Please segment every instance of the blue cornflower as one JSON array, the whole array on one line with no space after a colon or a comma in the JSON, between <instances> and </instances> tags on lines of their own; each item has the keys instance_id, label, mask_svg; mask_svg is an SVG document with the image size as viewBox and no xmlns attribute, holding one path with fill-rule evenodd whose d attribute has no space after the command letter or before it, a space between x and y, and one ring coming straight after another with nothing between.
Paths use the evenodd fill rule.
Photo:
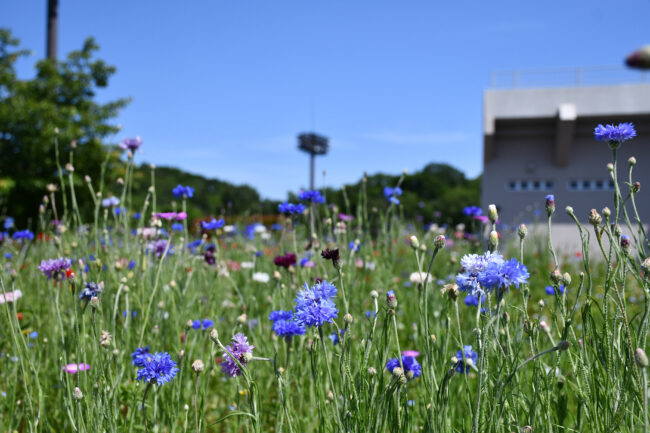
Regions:
<instances>
[{"instance_id":1,"label":"blue cornflower","mask_svg":"<svg viewBox=\"0 0 650 433\"><path fill-rule=\"evenodd\" d=\"M294 320L293 311L288 311L278 310L270 313L269 320L273 321L272 330L280 337L288 338L297 335L303 335L306 331L304 325L299 324Z\"/></svg>"},{"instance_id":2,"label":"blue cornflower","mask_svg":"<svg viewBox=\"0 0 650 433\"><path fill-rule=\"evenodd\" d=\"M215 230L220 228L224 226L226 222L222 219L216 220L217 219L213 219L209 222L203 221L202 220L201 225L204 230Z\"/></svg>"},{"instance_id":3,"label":"blue cornflower","mask_svg":"<svg viewBox=\"0 0 650 433\"><path fill-rule=\"evenodd\" d=\"M474 216L478 216L482 215L482 211L480 207L476 206L468 206L463 209L463 214L467 216L473 217Z\"/></svg>"},{"instance_id":4,"label":"blue cornflower","mask_svg":"<svg viewBox=\"0 0 650 433\"><path fill-rule=\"evenodd\" d=\"M192 198L194 193L194 188L189 186L183 186L179 184L172 190L173 194L175 198L180 198L184 197L188 198Z\"/></svg>"},{"instance_id":5,"label":"blue cornflower","mask_svg":"<svg viewBox=\"0 0 650 433\"><path fill-rule=\"evenodd\" d=\"M311 202L320 204L325 203L325 199L321 194L320 192L316 190L311 190L313 191L301 191L298 196L300 200L307 201L311 201Z\"/></svg>"},{"instance_id":6,"label":"blue cornflower","mask_svg":"<svg viewBox=\"0 0 650 433\"><path fill-rule=\"evenodd\" d=\"M397 197L393 196L388 199L390 203L395 204L393 205L398 205L400 204L400 200Z\"/></svg>"},{"instance_id":7,"label":"blue cornflower","mask_svg":"<svg viewBox=\"0 0 650 433\"><path fill-rule=\"evenodd\" d=\"M374 318L376 315L376 311L372 310L367 310L369 311L365 311L365 313L364 313L367 318L370 319Z\"/></svg>"},{"instance_id":8,"label":"blue cornflower","mask_svg":"<svg viewBox=\"0 0 650 433\"><path fill-rule=\"evenodd\" d=\"M273 321L274 322L280 320L288 320L292 319L293 315L293 311L275 310L277 311L272 311L269 316L269 320Z\"/></svg>"},{"instance_id":9,"label":"blue cornflower","mask_svg":"<svg viewBox=\"0 0 650 433\"><path fill-rule=\"evenodd\" d=\"M474 352L471 345L467 345L462 348L464 349L458 351L456 355L457 362L454 365L457 372L466 374L470 371L471 367L467 361L470 360L475 367L478 359L478 353Z\"/></svg>"},{"instance_id":10,"label":"blue cornflower","mask_svg":"<svg viewBox=\"0 0 650 433\"><path fill-rule=\"evenodd\" d=\"M37 331L34 331L30 333L29 332L28 337L32 339L36 339L38 336L39 335Z\"/></svg>"},{"instance_id":11,"label":"blue cornflower","mask_svg":"<svg viewBox=\"0 0 650 433\"><path fill-rule=\"evenodd\" d=\"M197 330L201 328L201 320L193 320L192 323L192 328Z\"/></svg>"},{"instance_id":12,"label":"blue cornflower","mask_svg":"<svg viewBox=\"0 0 650 433\"><path fill-rule=\"evenodd\" d=\"M391 187L386 186L383 191L383 193L386 199L390 201L392 197L393 198L396 197L401 196L403 191L400 187L391 188Z\"/></svg>"},{"instance_id":13,"label":"blue cornflower","mask_svg":"<svg viewBox=\"0 0 650 433\"><path fill-rule=\"evenodd\" d=\"M150 346L145 346L147 347L140 348L136 348L136 350L132 353L132 357L133 365L139 366L143 366L147 356L150 354Z\"/></svg>"},{"instance_id":14,"label":"blue cornflower","mask_svg":"<svg viewBox=\"0 0 650 433\"><path fill-rule=\"evenodd\" d=\"M287 202L286 202L279 204L278 207L279 212L290 215L295 214L301 214L305 211L305 207L302 203L294 204Z\"/></svg>"},{"instance_id":15,"label":"blue cornflower","mask_svg":"<svg viewBox=\"0 0 650 433\"><path fill-rule=\"evenodd\" d=\"M338 314L338 310L332 298L336 296L337 290L335 286L326 281L322 281L314 286L310 287L305 283L304 289L299 292L296 298L295 319L297 323L308 327L321 326L326 322L331 322Z\"/></svg>"},{"instance_id":16,"label":"blue cornflower","mask_svg":"<svg viewBox=\"0 0 650 433\"><path fill-rule=\"evenodd\" d=\"M13 253L9 252L7 252L4 254L4 258L8 260L11 260L9 259L13 258Z\"/></svg>"},{"instance_id":17,"label":"blue cornflower","mask_svg":"<svg viewBox=\"0 0 650 433\"><path fill-rule=\"evenodd\" d=\"M545 289L545 293L548 295L555 295L555 288L552 286L546 286ZM564 294L564 293L566 289L564 285L560 284L558 288L559 295L560 294Z\"/></svg>"},{"instance_id":18,"label":"blue cornflower","mask_svg":"<svg viewBox=\"0 0 650 433\"><path fill-rule=\"evenodd\" d=\"M214 321L210 319L203 319L202 324L203 331L204 330L208 329L214 326Z\"/></svg>"},{"instance_id":19,"label":"blue cornflower","mask_svg":"<svg viewBox=\"0 0 650 433\"><path fill-rule=\"evenodd\" d=\"M143 358L141 367L138 373L137 380L145 380L146 382L158 385L163 385L171 380L176 375L179 370L176 366L176 362L171 359L170 355L166 352L157 352L153 355L150 354Z\"/></svg>"},{"instance_id":20,"label":"blue cornflower","mask_svg":"<svg viewBox=\"0 0 650 433\"><path fill-rule=\"evenodd\" d=\"M141 213L137 212L135 213L134 213L132 217L134 218L132 219L139 220L141 217Z\"/></svg>"},{"instance_id":21,"label":"blue cornflower","mask_svg":"<svg viewBox=\"0 0 650 433\"><path fill-rule=\"evenodd\" d=\"M171 227L172 230L175 231L183 231L184 227L183 224L179 223L173 223Z\"/></svg>"},{"instance_id":22,"label":"blue cornflower","mask_svg":"<svg viewBox=\"0 0 650 433\"><path fill-rule=\"evenodd\" d=\"M34 234L29 230L24 230L20 231L16 231L11 237L15 240L21 240L25 239L32 240L34 239Z\"/></svg>"},{"instance_id":23,"label":"blue cornflower","mask_svg":"<svg viewBox=\"0 0 650 433\"><path fill-rule=\"evenodd\" d=\"M343 329L339 331L341 332L335 332L333 333L328 335L328 336L331 340L333 344L334 345L338 345L340 342L340 337L342 338L347 330Z\"/></svg>"},{"instance_id":24,"label":"blue cornflower","mask_svg":"<svg viewBox=\"0 0 650 433\"><path fill-rule=\"evenodd\" d=\"M85 286L81 291L79 295L79 299L82 300L90 301L93 297L97 297L103 290L102 290L101 286L94 282L87 282Z\"/></svg>"},{"instance_id":25,"label":"blue cornflower","mask_svg":"<svg viewBox=\"0 0 650 433\"><path fill-rule=\"evenodd\" d=\"M14 227L14 218L8 216L8 217L5 218L4 225L4 229L7 230L8 230Z\"/></svg>"},{"instance_id":26,"label":"blue cornflower","mask_svg":"<svg viewBox=\"0 0 650 433\"><path fill-rule=\"evenodd\" d=\"M420 376L422 372L421 365L417 361L415 357L403 355L401 358L404 369L404 373L409 380ZM400 367L400 362L398 358L392 358L387 362L386 367L387 370L392 373L394 369Z\"/></svg>"},{"instance_id":27,"label":"blue cornflower","mask_svg":"<svg viewBox=\"0 0 650 433\"><path fill-rule=\"evenodd\" d=\"M352 241L349 244L349 249L354 252L358 252L360 248L360 244L356 242Z\"/></svg>"},{"instance_id":28,"label":"blue cornflower","mask_svg":"<svg viewBox=\"0 0 650 433\"><path fill-rule=\"evenodd\" d=\"M515 259L505 261L499 253L493 252L487 252L483 255L471 254L465 255L461 260L462 272L456 276L456 281L461 291L466 291L470 294L476 297L483 296L486 292L490 292L495 289L506 289L509 285L514 285L518 288L520 284L526 283L529 276L527 269Z\"/></svg>"},{"instance_id":29,"label":"blue cornflower","mask_svg":"<svg viewBox=\"0 0 650 433\"><path fill-rule=\"evenodd\" d=\"M617 125L609 124L605 126L600 124L595 128L594 133L596 140L601 141L606 141L613 145L615 143L620 144L636 136L636 132L633 123L625 123L620 123Z\"/></svg>"},{"instance_id":30,"label":"blue cornflower","mask_svg":"<svg viewBox=\"0 0 650 433\"><path fill-rule=\"evenodd\" d=\"M478 307L479 302L479 298L473 295L469 294L464 298L464 301L465 305ZM485 296L482 296L481 302L484 306L486 300Z\"/></svg>"},{"instance_id":31,"label":"blue cornflower","mask_svg":"<svg viewBox=\"0 0 650 433\"><path fill-rule=\"evenodd\" d=\"M276 231L280 231L284 228L283 227L282 225L278 223L275 223L271 225L272 230Z\"/></svg>"},{"instance_id":32,"label":"blue cornflower","mask_svg":"<svg viewBox=\"0 0 650 433\"><path fill-rule=\"evenodd\" d=\"M135 260L131 260L128 264L128 266L127 266L129 270L131 270L136 266L136 262Z\"/></svg>"}]
</instances>

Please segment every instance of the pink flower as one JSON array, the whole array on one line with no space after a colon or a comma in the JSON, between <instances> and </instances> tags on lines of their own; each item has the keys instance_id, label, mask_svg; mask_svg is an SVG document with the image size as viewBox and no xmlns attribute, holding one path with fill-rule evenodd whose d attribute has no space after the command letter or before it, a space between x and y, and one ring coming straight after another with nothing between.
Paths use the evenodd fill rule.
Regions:
<instances>
[{"instance_id":1,"label":"pink flower","mask_svg":"<svg viewBox=\"0 0 650 433\"><path fill-rule=\"evenodd\" d=\"M412 357L416 357L420 355L421 354L417 351L413 350L406 350L402 352L403 357L404 356Z\"/></svg>"},{"instance_id":2,"label":"pink flower","mask_svg":"<svg viewBox=\"0 0 650 433\"><path fill-rule=\"evenodd\" d=\"M21 297L22 297L22 293L19 289L14 291L8 292L5 294L0 294L0 304L9 303L9 302L13 302Z\"/></svg>"},{"instance_id":3,"label":"pink flower","mask_svg":"<svg viewBox=\"0 0 650 433\"><path fill-rule=\"evenodd\" d=\"M90 365L82 363L83 364L67 364L66 366L62 367L62 370L66 371L66 372L71 374L75 374L79 371L86 371L90 369Z\"/></svg>"},{"instance_id":4,"label":"pink flower","mask_svg":"<svg viewBox=\"0 0 650 433\"><path fill-rule=\"evenodd\" d=\"M338 218L343 221L348 222L350 222L354 220L354 216L345 214L343 213L339 213Z\"/></svg>"}]
</instances>

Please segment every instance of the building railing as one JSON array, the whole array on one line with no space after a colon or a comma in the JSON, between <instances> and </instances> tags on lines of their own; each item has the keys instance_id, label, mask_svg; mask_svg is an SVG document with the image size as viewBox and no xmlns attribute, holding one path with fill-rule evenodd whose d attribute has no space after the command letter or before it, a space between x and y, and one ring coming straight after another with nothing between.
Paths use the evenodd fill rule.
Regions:
<instances>
[{"instance_id":1,"label":"building railing","mask_svg":"<svg viewBox=\"0 0 650 433\"><path fill-rule=\"evenodd\" d=\"M650 83L650 77L646 71L635 70L621 66L595 66L587 67L509 70L494 71L490 73L490 88L540 87L585 86L633 83Z\"/></svg>"}]
</instances>

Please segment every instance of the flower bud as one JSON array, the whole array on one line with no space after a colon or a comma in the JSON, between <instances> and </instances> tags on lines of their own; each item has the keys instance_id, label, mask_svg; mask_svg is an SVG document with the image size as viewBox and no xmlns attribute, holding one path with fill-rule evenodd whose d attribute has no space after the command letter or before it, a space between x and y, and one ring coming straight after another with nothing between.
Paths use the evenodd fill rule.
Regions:
<instances>
[{"instance_id":1,"label":"flower bud","mask_svg":"<svg viewBox=\"0 0 650 433\"><path fill-rule=\"evenodd\" d=\"M569 273L567 272L565 272L562 276L562 280L565 286L569 286L571 283L572 279Z\"/></svg>"},{"instance_id":2,"label":"flower bud","mask_svg":"<svg viewBox=\"0 0 650 433\"><path fill-rule=\"evenodd\" d=\"M541 329L546 333L550 333L550 326L544 321L540 321L540 323L539 324Z\"/></svg>"},{"instance_id":3,"label":"flower bud","mask_svg":"<svg viewBox=\"0 0 650 433\"><path fill-rule=\"evenodd\" d=\"M246 324L247 320L247 315L244 313L240 315L236 318L238 324L242 325Z\"/></svg>"},{"instance_id":4,"label":"flower bud","mask_svg":"<svg viewBox=\"0 0 650 433\"><path fill-rule=\"evenodd\" d=\"M620 245L622 250L625 255L629 255L630 249L630 240L629 236L625 235L621 235L620 240Z\"/></svg>"},{"instance_id":5,"label":"flower bud","mask_svg":"<svg viewBox=\"0 0 650 433\"><path fill-rule=\"evenodd\" d=\"M499 236L497 232L492 230L489 236L488 243L491 251L492 250L496 250L498 246L499 242Z\"/></svg>"},{"instance_id":6,"label":"flower bud","mask_svg":"<svg viewBox=\"0 0 650 433\"><path fill-rule=\"evenodd\" d=\"M556 285L559 285L562 281L562 275L559 269L557 268L556 268L551 272L550 277L551 281Z\"/></svg>"},{"instance_id":7,"label":"flower bud","mask_svg":"<svg viewBox=\"0 0 650 433\"><path fill-rule=\"evenodd\" d=\"M72 164L68 163L65 166L65 170L71 173L75 172L74 171L74 168Z\"/></svg>"},{"instance_id":8,"label":"flower bud","mask_svg":"<svg viewBox=\"0 0 650 433\"><path fill-rule=\"evenodd\" d=\"M83 398L83 394L79 387L75 387L73 391L73 398L78 401L82 400Z\"/></svg>"},{"instance_id":9,"label":"flower bud","mask_svg":"<svg viewBox=\"0 0 650 433\"><path fill-rule=\"evenodd\" d=\"M375 368L373 367L369 367L367 370L368 375L372 376L376 375L377 372Z\"/></svg>"},{"instance_id":10,"label":"flower bud","mask_svg":"<svg viewBox=\"0 0 650 433\"><path fill-rule=\"evenodd\" d=\"M632 166L636 165L637 161L635 157L633 156L631 156L628 160L629 165Z\"/></svg>"},{"instance_id":11,"label":"flower bud","mask_svg":"<svg viewBox=\"0 0 650 433\"><path fill-rule=\"evenodd\" d=\"M109 347L111 343L112 337L110 333L108 331L102 330L100 336L99 342L100 346L105 347Z\"/></svg>"},{"instance_id":12,"label":"flower bud","mask_svg":"<svg viewBox=\"0 0 650 433\"><path fill-rule=\"evenodd\" d=\"M518 235L521 240L522 240L526 237L527 233L527 227L525 224L521 224L518 229Z\"/></svg>"},{"instance_id":13,"label":"flower bud","mask_svg":"<svg viewBox=\"0 0 650 433\"><path fill-rule=\"evenodd\" d=\"M608 163L606 166L606 167L609 172L613 172L614 167L612 163Z\"/></svg>"},{"instance_id":14,"label":"flower bud","mask_svg":"<svg viewBox=\"0 0 650 433\"><path fill-rule=\"evenodd\" d=\"M214 327L210 332L209 336L211 340L215 343L217 343L219 338L218 332Z\"/></svg>"},{"instance_id":15,"label":"flower bud","mask_svg":"<svg viewBox=\"0 0 650 433\"><path fill-rule=\"evenodd\" d=\"M350 313L346 313L343 318L344 322L347 324L351 324L353 321L353 317Z\"/></svg>"},{"instance_id":16,"label":"flower bud","mask_svg":"<svg viewBox=\"0 0 650 433\"><path fill-rule=\"evenodd\" d=\"M554 213L555 209L555 204L554 195L550 194L546 196L545 201L545 207L547 215L550 216Z\"/></svg>"},{"instance_id":17,"label":"flower bud","mask_svg":"<svg viewBox=\"0 0 650 433\"><path fill-rule=\"evenodd\" d=\"M602 217L600 215L595 209L591 209L588 219L591 224L595 226L596 226L600 225L602 221Z\"/></svg>"},{"instance_id":18,"label":"flower bud","mask_svg":"<svg viewBox=\"0 0 650 433\"><path fill-rule=\"evenodd\" d=\"M194 361L191 366L192 369L197 375L204 371L205 366L204 363L201 359L198 359Z\"/></svg>"},{"instance_id":19,"label":"flower bud","mask_svg":"<svg viewBox=\"0 0 650 433\"><path fill-rule=\"evenodd\" d=\"M566 340L562 340L557 344L558 350L563 351L567 350L570 346L570 343Z\"/></svg>"},{"instance_id":20,"label":"flower bud","mask_svg":"<svg viewBox=\"0 0 650 433\"><path fill-rule=\"evenodd\" d=\"M376 290L372 290L370 293L370 297L373 299L377 299L378 297L378 292Z\"/></svg>"},{"instance_id":21,"label":"flower bud","mask_svg":"<svg viewBox=\"0 0 650 433\"><path fill-rule=\"evenodd\" d=\"M648 367L649 363L648 358L646 354L642 348L637 348L634 356L636 364L640 367L644 368Z\"/></svg>"},{"instance_id":22,"label":"flower bud","mask_svg":"<svg viewBox=\"0 0 650 433\"><path fill-rule=\"evenodd\" d=\"M608 207L604 207L601 212L602 214L605 218L609 218L611 215L611 211Z\"/></svg>"},{"instance_id":23,"label":"flower bud","mask_svg":"<svg viewBox=\"0 0 650 433\"><path fill-rule=\"evenodd\" d=\"M420 244L418 238L415 236L411 236L409 240L409 242L410 246L414 249L418 249Z\"/></svg>"},{"instance_id":24,"label":"flower bud","mask_svg":"<svg viewBox=\"0 0 650 433\"><path fill-rule=\"evenodd\" d=\"M453 301L455 301L458 297L459 293L459 289L457 284L448 284L444 286L443 287L441 291L443 296L446 295Z\"/></svg>"},{"instance_id":25,"label":"flower bud","mask_svg":"<svg viewBox=\"0 0 650 433\"><path fill-rule=\"evenodd\" d=\"M498 220L498 212L496 206L497 205L491 204L488 207L488 217L491 222L494 223Z\"/></svg>"},{"instance_id":26,"label":"flower bud","mask_svg":"<svg viewBox=\"0 0 650 433\"><path fill-rule=\"evenodd\" d=\"M641 268L647 275L650 274L650 257L648 257L642 262L641 267Z\"/></svg>"},{"instance_id":27,"label":"flower bud","mask_svg":"<svg viewBox=\"0 0 650 433\"><path fill-rule=\"evenodd\" d=\"M574 210L573 207L569 206L566 206L565 210L568 215L572 216L574 214Z\"/></svg>"},{"instance_id":28,"label":"flower bud","mask_svg":"<svg viewBox=\"0 0 650 433\"><path fill-rule=\"evenodd\" d=\"M641 187L641 183L639 181L635 181L637 182L634 182L631 188L632 192L635 193L639 192Z\"/></svg>"},{"instance_id":29,"label":"flower bud","mask_svg":"<svg viewBox=\"0 0 650 433\"><path fill-rule=\"evenodd\" d=\"M392 309L396 308L397 304L397 300L395 294L393 290L389 290L386 295L386 298L387 306Z\"/></svg>"},{"instance_id":30,"label":"flower bud","mask_svg":"<svg viewBox=\"0 0 650 433\"><path fill-rule=\"evenodd\" d=\"M434 240L433 244L436 249L441 249L445 247L446 245L446 239L444 235L438 235Z\"/></svg>"}]
</instances>

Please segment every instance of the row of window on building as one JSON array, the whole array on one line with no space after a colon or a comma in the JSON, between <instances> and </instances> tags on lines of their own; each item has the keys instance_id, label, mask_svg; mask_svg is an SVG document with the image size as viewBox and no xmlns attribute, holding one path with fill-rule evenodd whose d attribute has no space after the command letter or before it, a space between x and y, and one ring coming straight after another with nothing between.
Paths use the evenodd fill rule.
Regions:
<instances>
[{"instance_id":1,"label":"row of window on building","mask_svg":"<svg viewBox=\"0 0 650 433\"><path fill-rule=\"evenodd\" d=\"M567 191L613 191L615 187L613 180L593 179L581 179L579 180L571 180L567 182ZM508 182L506 185L506 190L514 192L539 191L551 191L555 189L555 182L550 180L514 180Z\"/></svg>"}]
</instances>

